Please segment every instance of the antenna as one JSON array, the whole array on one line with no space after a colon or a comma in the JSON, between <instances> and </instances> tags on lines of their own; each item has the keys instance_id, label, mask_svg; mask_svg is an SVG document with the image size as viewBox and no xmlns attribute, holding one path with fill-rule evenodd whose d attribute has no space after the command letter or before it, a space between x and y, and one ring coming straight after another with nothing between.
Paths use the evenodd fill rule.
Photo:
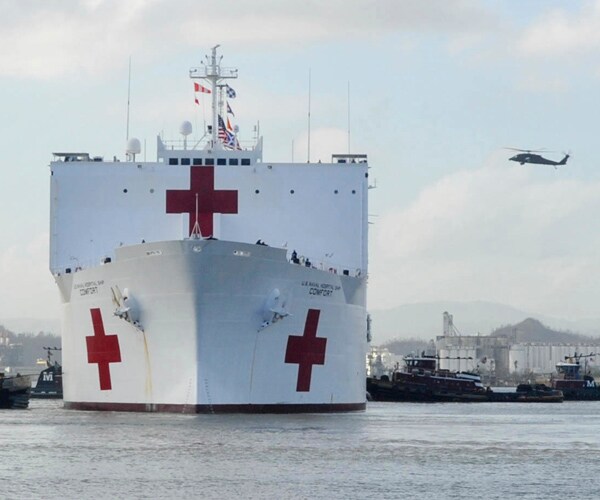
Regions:
<instances>
[{"instance_id":1,"label":"antenna","mask_svg":"<svg viewBox=\"0 0 600 500\"><path fill-rule=\"evenodd\" d=\"M306 162L310 163L310 150L311 132L310 127L311 129L311 68L309 68L308 91L308 130L307 151L308 157Z\"/></svg>"},{"instance_id":2,"label":"antenna","mask_svg":"<svg viewBox=\"0 0 600 500\"><path fill-rule=\"evenodd\" d=\"M131 82L131 55L129 58L128 80L128 84L127 107L126 130L126 143L129 139L129 133L130 111L130 104Z\"/></svg>"},{"instance_id":3,"label":"antenna","mask_svg":"<svg viewBox=\"0 0 600 500\"><path fill-rule=\"evenodd\" d=\"M350 146L350 83L348 80L347 91L347 119L348 123L347 124L348 144L348 153L349 155L351 151Z\"/></svg>"},{"instance_id":4,"label":"antenna","mask_svg":"<svg viewBox=\"0 0 600 500\"><path fill-rule=\"evenodd\" d=\"M212 140L213 146L217 143L218 131L218 115L219 111L217 107L218 103L217 88L217 84L219 80L220 67L217 63L217 49L221 46L218 44L211 49L211 59L210 72L212 87Z\"/></svg>"}]
</instances>

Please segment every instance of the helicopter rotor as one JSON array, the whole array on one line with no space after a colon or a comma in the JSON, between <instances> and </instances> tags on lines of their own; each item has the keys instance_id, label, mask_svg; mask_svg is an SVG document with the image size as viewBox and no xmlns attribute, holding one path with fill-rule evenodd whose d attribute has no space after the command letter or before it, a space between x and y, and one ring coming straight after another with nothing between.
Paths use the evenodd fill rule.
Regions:
<instances>
[{"instance_id":1,"label":"helicopter rotor","mask_svg":"<svg viewBox=\"0 0 600 500\"><path fill-rule=\"evenodd\" d=\"M515 148L511 147L505 147L504 149L521 152L526 153L541 153L545 152L546 153L550 153L554 151L549 151L546 149L539 149L535 150Z\"/></svg>"}]
</instances>

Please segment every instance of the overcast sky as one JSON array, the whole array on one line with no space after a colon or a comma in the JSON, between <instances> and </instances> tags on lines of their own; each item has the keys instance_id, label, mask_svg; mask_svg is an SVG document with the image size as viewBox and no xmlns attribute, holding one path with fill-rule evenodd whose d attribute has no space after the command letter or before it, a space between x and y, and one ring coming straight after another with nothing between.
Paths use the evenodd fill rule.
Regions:
<instances>
[{"instance_id":1,"label":"overcast sky","mask_svg":"<svg viewBox=\"0 0 600 500\"><path fill-rule=\"evenodd\" d=\"M434 300L501 302L524 310L573 319L600 315L600 168L597 133L600 114L600 1L506 0L335 0L305 1L89 0L0 0L0 91L3 98L0 173L0 319L19 317L56 318L59 314L58 293L48 270L49 164L52 151L75 150L108 157L123 156L125 144L128 60L132 59L130 134L145 142L148 160L155 159L155 135L175 138L181 120L189 119L196 127L204 122L202 109L194 105L188 70L220 42L225 65L239 68L234 108L243 139L252 137L252 127L258 120L265 140L264 158L273 161L306 161L307 87L309 68L312 76L311 160L328 160L331 153L347 151L348 90L350 86L350 150L369 154L374 190L370 190L371 237L369 306L372 310ZM560 160L563 151L572 151L573 157L563 169L509 162L506 146L557 151L547 155Z\"/></svg>"}]
</instances>

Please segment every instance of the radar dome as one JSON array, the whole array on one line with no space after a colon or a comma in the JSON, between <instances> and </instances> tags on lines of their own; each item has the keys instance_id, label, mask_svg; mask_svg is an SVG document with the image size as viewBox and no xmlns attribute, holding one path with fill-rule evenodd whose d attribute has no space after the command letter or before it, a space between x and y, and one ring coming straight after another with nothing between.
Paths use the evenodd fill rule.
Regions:
<instances>
[{"instance_id":1,"label":"radar dome","mask_svg":"<svg viewBox=\"0 0 600 500\"><path fill-rule=\"evenodd\" d=\"M181 135L187 136L191 134L192 132L192 126L191 122L187 121L183 121L180 126L179 130Z\"/></svg>"},{"instance_id":2,"label":"radar dome","mask_svg":"<svg viewBox=\"0 0 600 500\"><path fill-rule=\"evenodd\" d=\"M130 154L134 154L132 155L139 154L141 151L141 145L139 139L135 138L130 138L127 144L127 153Z\"/></svg>"}]
</instances>

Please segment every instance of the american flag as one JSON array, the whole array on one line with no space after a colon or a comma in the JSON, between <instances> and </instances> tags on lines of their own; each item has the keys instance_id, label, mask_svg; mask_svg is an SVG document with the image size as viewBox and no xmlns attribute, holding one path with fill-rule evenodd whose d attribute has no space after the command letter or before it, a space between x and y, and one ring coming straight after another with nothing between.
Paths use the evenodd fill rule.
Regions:
<instances>
[{"instance_id":1,"label":"american flag","mask_svg":"<svg viewBox=\"0 0 600 500\"><path fill-rule=\"evenodd\" d=\"M220 140L224 143L226 143L228 138L227 135L227 131L225 127L224 122L220 114L218 117L218 136Z\"/></svg>"},{"instance_id":2,"label":"american flag","mask_svg":"<svg viewBox=\"0 0 600 500\"><path fill-rule=\"evenodd\" d=\"M239 144L235 135L227 130L220 114L218 117L219 128L218 126L218 136L219 138L226 148L231 149L240 149Z\"/></svg>"}]
</instances>

